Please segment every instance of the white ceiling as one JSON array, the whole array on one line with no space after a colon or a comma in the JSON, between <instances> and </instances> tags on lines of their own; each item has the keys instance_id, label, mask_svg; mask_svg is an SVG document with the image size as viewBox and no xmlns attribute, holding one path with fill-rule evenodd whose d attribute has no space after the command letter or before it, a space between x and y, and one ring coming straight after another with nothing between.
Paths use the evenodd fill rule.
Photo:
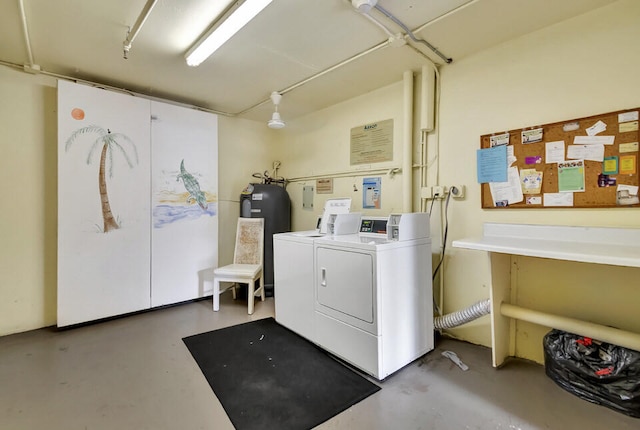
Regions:
<instances>
[{"instance_id":1,"label":"white ceiling","mask_svg":"<svg viewBox=\"0 0 640 430\"><path fill-rule=\"evenodd\" d=\"M23 66L30 63L20 12L21 2L24 8L34 63L47 73L72 77L193 105L210 110L266 121L273 110L269 97L272 91L285 92L279 109L284 120L312 112L400 80L405 70L420 70L426 59L408 47L382 45L387 39L385 32L357 12L348 0L275 0L259 15L198 68L188 67L183 59L185 53L231 0L158 0L134 41L127 60L123 58L123 42L148 0L0 0L0 62ZM405 24L455 62L486 48L616 1L605 0L379 0L379 4ZM410 43L439 65L445 62L422 44ZM371 13L396 33L402 29L375 10ZM374 47L379 48L329 72L324 71Z\"/></svg>"}]
</instances>

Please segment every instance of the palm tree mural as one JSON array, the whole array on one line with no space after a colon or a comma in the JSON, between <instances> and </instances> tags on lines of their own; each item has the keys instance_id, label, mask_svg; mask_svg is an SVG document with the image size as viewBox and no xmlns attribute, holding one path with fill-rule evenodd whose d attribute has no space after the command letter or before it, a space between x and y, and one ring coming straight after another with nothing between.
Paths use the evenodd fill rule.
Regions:
<instances>
[{"instance_id":1,"label":"palm tree mural","mask_svg":"<svg viewBox=\"0 0 640 430\"><path fill-rule=\"evenodd\" d=\"M73 143L81 137L87 135L96 134L99 136L93 141L86 160L87 165L91 164L94 154L101 149L98 180L103 220L103 233L120 228L112 213L107 191L106 172L107 166L109 170L109 177L113 177L113 154L116 150L123 156L129 167L134 168L134 161L138 165L138 156L136 146L130 138L121 133L113 133L109 130L96 125L92 125L78 129L73 132L66 142L65 147L65 152L67 152ZM133 160L129 155L123 144L128 145L133 153Z\"/></svg>"}]
</instances>

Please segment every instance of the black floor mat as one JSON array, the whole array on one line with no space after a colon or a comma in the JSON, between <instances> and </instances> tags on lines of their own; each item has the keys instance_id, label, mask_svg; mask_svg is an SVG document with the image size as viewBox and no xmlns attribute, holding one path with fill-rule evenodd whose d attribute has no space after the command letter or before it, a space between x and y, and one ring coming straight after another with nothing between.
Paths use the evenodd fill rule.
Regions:
<instances>
[{"instance_id":1,"label":"black floor mat","mask_svg":"<svg viewBox=\"0 0 640 430\"><path fill-rule=\"evenodd\" d=\"M331 357L317 346L280 325L272 318L268 318L192 336L183 339L235 427L239 430L261 429L298 430L309 429L320 424L379 390L380 387Z\"/></svg>"}]
</instances>

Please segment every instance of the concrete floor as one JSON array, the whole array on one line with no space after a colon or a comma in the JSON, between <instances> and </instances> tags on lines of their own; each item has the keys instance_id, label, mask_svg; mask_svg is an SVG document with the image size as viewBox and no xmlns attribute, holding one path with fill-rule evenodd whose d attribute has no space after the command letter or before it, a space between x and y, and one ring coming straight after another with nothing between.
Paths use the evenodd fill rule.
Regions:
<instances>
[{"instance_id":1,"label":"concrete floor","mask_svg":"<svg viewBox=\"0 0 640 430\"><path fill-rule=\"evenodd\" d=\"M221 311L214 314L209 299L67 330L49 328L0 338L0 430L61 429L120 430L165 429L234 429L231 423L181 339L187 336L274 315L273 298L257 304L253 317L246 314L246 302L239 300L234 303L227 293L221 297ZM640 421L580 399L562 390L546 377L542 366L521 360L511 360L500 370L492 369L490 349L448 339L440 339L435 350L381 382L381 390L321 425L317 429L457 429L608 429L639 429ZM465 373L440 353L444 350L454 351L471 368Z\"/></svg>"}]
</instances>

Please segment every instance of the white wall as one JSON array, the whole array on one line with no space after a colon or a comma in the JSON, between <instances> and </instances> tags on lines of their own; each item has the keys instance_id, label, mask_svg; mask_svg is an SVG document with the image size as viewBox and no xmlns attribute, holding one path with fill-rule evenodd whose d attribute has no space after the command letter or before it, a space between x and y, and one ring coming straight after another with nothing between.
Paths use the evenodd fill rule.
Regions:
<instances>
[{"instance_id":1,"label":"white wall","mask_svg":"<svg viewBox=\"0 0 640 430\"><path fill-rule=\"evenodd\" d=\"M640 60L637 43L640 38L640 1L623 0L616 3L490 49L442 68L442 101L440 139L440 176L442 184L466 184L468 197L463 201L454 201L449 210L451 240L472 236L480 236L483 222L498 222L600 226L640 227L640 213L637 208L619 209L601 209L481 210L480 187L476 182L475 151L480 147L480 136L484 134L593 115L640 106ZM587 268L532 259L515 259L513 268L517 270L519 300L523 300L535 309L566 312L570 316L579 317L601 323L617 323L620 327L640 332L640 321L637 317L637 306L640 302L640 290L627 288L628 284L637 285L638 271L624 271L608 266L599 267L603 274L591 283L589 277L571 278L566 272L583 273ZM489 274L486 254L448 248L445 273L445 311L460 309L488 296ZM517 346L518 354L541 362L540 337L549 329L518 323ZM489 322L486 316L477 322L452 331L457 337L487 345L490 341ZM564 286L572 286L573 300L564 293ZM636 303L631 310L628 302Z\"/></svg>"},{"instance_id":2,"label":"white wall","mask_svg":"<svg viewBox=\"0 0 640 430\"><path fill-rule=\"evenodd\" d=\"M34 76L5 67L0 67L0 146L2 153L0 160L0 193L3 197L0 213L0 236L2 243L0 250L0 336L39 328L56 324L57 287L57 143L56 80L42 75ZM226 264L232 260L236 221L239 211L239 195L243 187L252 180L251 173L269 168L270 164L263 161L269 159L271 132L263 123L232 118L220 117L219 122L219 264Z\"/></svg>"}]
</instances>

